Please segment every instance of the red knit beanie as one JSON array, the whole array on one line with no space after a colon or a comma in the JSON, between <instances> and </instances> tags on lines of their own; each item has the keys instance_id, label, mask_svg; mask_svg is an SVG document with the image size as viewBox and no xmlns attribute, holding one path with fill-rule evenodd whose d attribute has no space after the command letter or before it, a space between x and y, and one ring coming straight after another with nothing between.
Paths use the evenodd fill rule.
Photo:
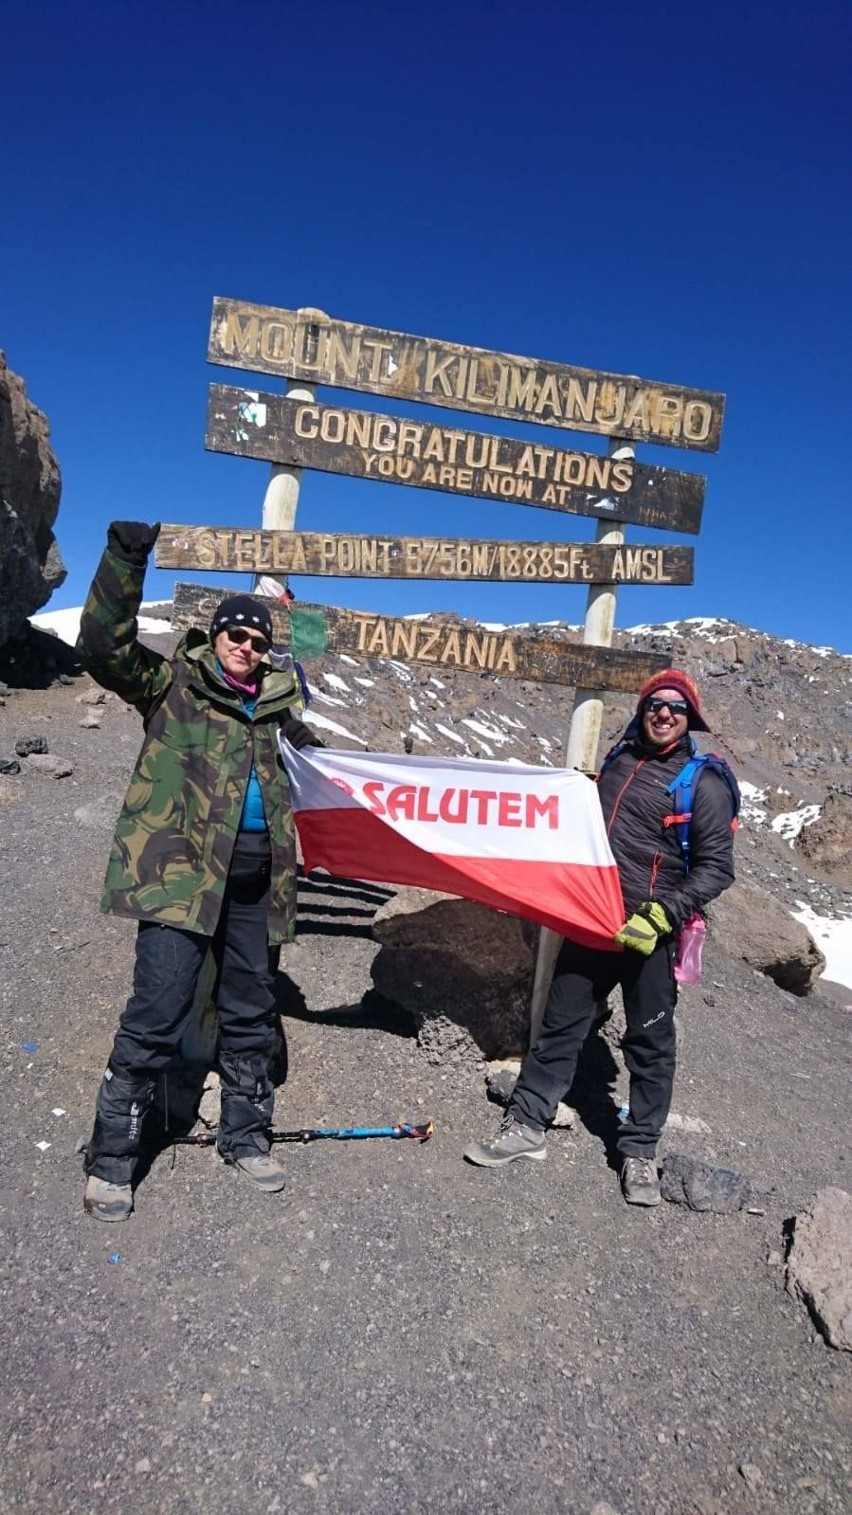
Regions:
<instances>
[{"instance_id":1,"label":"red knit beanie","mask_svg":"<svg viewBox=\"0 0 852 1515\"><path fill-rule=\"evenodd\" d=\"M689 707L688 716L688 729L706 731L710 731L701 709L699 692L696 683L686 672L671 667L654 675L641 687L637 705L637 717L642 717L645 701L661 689L676 689L687 702Z\"/></svg>"}]
</instances>

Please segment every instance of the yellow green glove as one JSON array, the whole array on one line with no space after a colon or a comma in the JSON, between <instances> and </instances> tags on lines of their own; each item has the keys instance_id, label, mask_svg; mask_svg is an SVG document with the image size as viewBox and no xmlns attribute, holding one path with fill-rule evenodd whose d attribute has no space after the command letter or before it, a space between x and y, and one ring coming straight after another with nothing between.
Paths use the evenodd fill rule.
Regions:
<instances>
[{"instance_id":1,"label":"yellow green glove","mask_svg":"<svg viewBox=\"0 0 852 1515\"><path fill-rule=\"evenodd\" d=\"M615 935L614 941L624 947L632 948L644 956L650 956L663 936L671 934L674 928L661 904L655 901L644 901Z\"/></svg>"}]
</instances>

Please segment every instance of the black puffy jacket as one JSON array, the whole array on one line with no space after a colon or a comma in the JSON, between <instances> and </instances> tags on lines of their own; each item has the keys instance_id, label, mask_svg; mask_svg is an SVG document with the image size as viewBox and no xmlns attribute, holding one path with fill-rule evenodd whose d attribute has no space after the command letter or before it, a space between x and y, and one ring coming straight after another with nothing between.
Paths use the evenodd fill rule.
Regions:
<instances>
[{"instance_id":1,"label":"black puffy jacket","mask_svg":"<svg viewBox=\"0 0 852 1515\"><path fill-rule=\"evenodd\" d=\"M659 900L675 928L734 882L732 811L730 795L723 778L706 768L693 789L690 831L690 871L686 875L675 828L664 826L664 819L673 813L673 797L665 791L691 756L686 738L671 749L661 751L632 741L604 766L598 778L600 799L612 850L619 872L627 917L645 900Z\"/></svg>"}]
</instances>

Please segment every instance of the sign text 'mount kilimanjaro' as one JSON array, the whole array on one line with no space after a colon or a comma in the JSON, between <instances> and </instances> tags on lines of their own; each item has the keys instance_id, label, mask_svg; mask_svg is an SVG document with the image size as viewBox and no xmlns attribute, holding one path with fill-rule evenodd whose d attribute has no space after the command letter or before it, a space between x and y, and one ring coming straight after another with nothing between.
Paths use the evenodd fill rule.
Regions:
<instances>
[{"instance_id":1,"label":"sign text 'mount kilimanjaro'","mask_svg":"<svg viewBox=\"0 0 852 1515\"><path fill-rule=\"evenodd\" d=\"M724 409L723 394L529 358L340 321L315 310L287 310L216 297L213 308L207 358L214 363L466 411L704 451L718 450Z\"/></svg>"},{"instance_id":2,"label":"sign text 'mount kilimanjaro'","mask_svg":"<svg viewBox=\"0 0 852 1515\"><path fill-rule=\"evenodd\" d=\"M303 659L339 652L505 676L583 688L636 692L647 679L667 666L666 656L564 642L556 637L443 619L406 619L329 607L295 605L289 612L276 601L262 600L273 619L276 641L289 644L295 657ZM221 590L199 585L175 584L171 625L177 630L197 626L207 628L221 598Z\"/></svg>"},{"instance_id":3,"label":"sign text 'mount kilimanjaro'","mask_svg":"<svg viewBox=\"0 0 852 1515\"><path fill-rule=\"evenodd\" d=\"M210 385L206 442L208 449L295 466L571 513L690 533L699 531L706 480L701 475L638 463L635 459L600 455L365 411L340 408L222 385Z\"/></svg>"},{"instance_id":4,"label":"sign text 'mount kilimanjaro'","mask_svg":"<svg viewBox=\"0 0 852 1515\"><path fill-rule=\"evenodd\" d=\"M295 574L342 577L554 583L688 584L693 582L693 549L679 546L665 546L499 541L495 540L384 536L162 524L156 544L156 563L158 568L263 574Z\"/></svg>"}]
</instances>

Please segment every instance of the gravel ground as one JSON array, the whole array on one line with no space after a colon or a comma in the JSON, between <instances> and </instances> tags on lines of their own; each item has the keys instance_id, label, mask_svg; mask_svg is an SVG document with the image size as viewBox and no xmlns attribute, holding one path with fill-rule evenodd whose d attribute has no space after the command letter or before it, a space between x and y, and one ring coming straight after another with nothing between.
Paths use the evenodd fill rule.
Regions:
<instances>
[{"instance_id":1,"label":"gravel ground","mask_svg":"<svg viewBox=\"0 0 852 1515\"><path fill-rule=\"evenodd\" d=\"M848 1166L848 1015L842 1003L816 995L802 1002L712 951L704 984L684 995L682 1056L674 1109L706 1122L709 1133L668 1132L665 1147L749 1172L762 1192L759 1215L702 1216L668 1204L648 1213L625 1207L599 1138L586 1126L550 1135L548 1161L487 1173L459 1160L464 1143L496 1122L475 1072L444 1076L425 1061L404 1017L370 997L370 916L381 890L316 883L302 888L300 938L284 959L290 1072L276 1114L283 1126L436 1120L429 1144L383 1141L282 1147L290 1181L282 1196L262 1196L206 1149L166 1148L151 1165L129 1224L106 1228L83 1216L77 1139L89 1131L94 1094L129 981L134 926L98 915L98 898L111 825L140 738L137 718L110 700L100 729L81 729L80 684L10 694L0 713L0 757L22 736L40 734L75 770L60 781L35 772L0 780L0 1002L3 1014L3 1281L0 1329L6 1368L0 1420L2 1508L29 1515L159 1511L163 1515L421 1514L435 1509L491 1515L528 1508L553 1515L729 1515L733 1512L841 1512L850 1509L851 1360L827 1347L784 1288L785 1224L821 1185L851 1187Z\"/></svg>"}]
</instances>

